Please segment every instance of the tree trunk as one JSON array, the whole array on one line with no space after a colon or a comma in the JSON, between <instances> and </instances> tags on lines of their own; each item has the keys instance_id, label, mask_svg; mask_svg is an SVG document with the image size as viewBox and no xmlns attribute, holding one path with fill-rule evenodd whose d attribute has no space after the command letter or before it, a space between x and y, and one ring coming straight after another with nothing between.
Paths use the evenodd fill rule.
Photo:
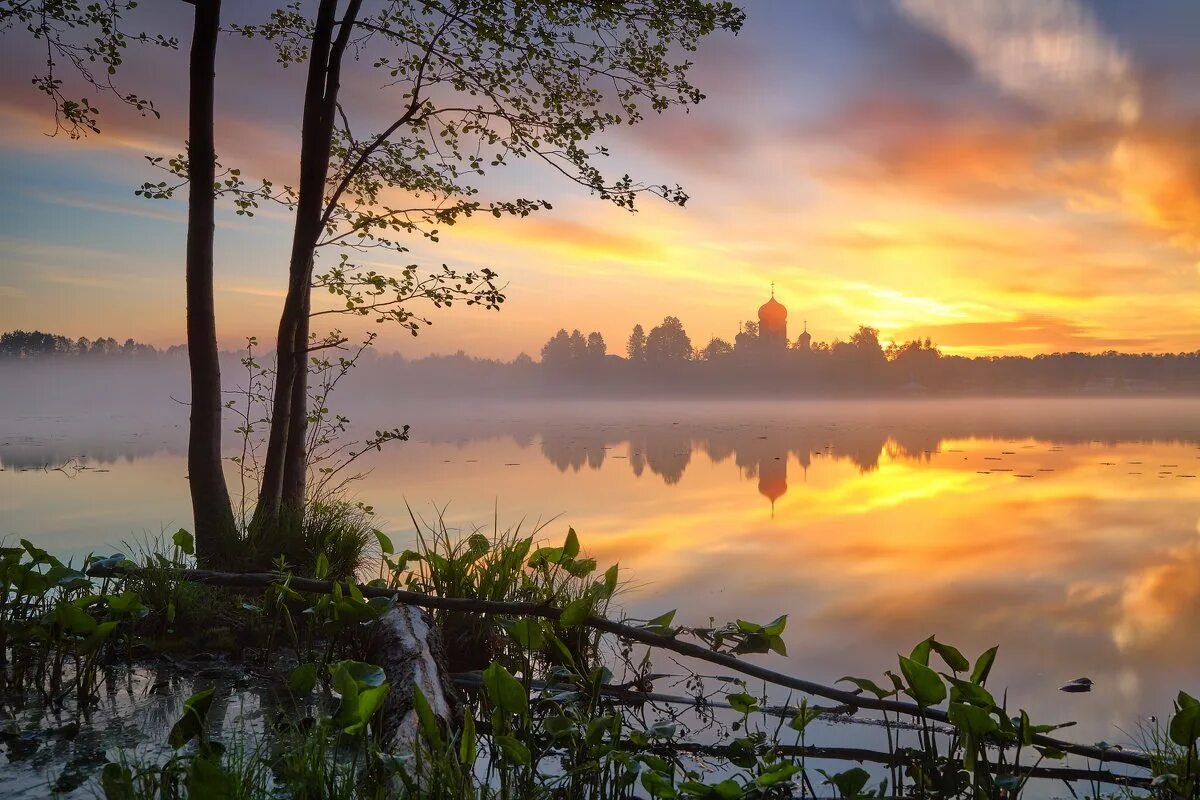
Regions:
<instances>
[{"instance_id":1,"label":"tree trunk","mask_svg":"<svg viewBox=\"0 0 1200 800\"><path fill-rule=\"evenodd\" d=\"M220 369L217 344L213 284L213 249L215 214L214 76L221 0L196 0L190 63L188 161L189 197L186 262L187 337L191 387L188 468L198 560L208 563L220 556L236 537L235 521L222 467L221 450L221 423L222 403Z\"/></svg>"},{"instance_id":2,"label":"tree trunk","mask_svg":"<svg viewBox=\"0 0 1200 800\"><path fill-rule=\"evenodd\" d=\"M314 252L323 230L323 217L342 60L362 0L350 0L341 22L336 21L337 0L321 0L314 29L303 111L300 176L296 217L289 267L289 287L278 331L277 366L270 432L259 501L255 516L255 528L276 533L283 513L297 526L303 519L306 481L306 455L309 319Z\"/></svg>"}]
</instances>

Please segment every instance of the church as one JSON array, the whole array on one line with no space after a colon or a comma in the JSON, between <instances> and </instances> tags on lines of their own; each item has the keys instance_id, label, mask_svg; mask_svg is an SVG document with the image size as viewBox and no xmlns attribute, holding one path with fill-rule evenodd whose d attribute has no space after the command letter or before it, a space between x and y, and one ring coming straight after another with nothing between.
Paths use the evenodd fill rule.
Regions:
<instances>
[{"instance_id":1,"label":"church","mask_svg":"<svg viewBox=\"0 0 1200 800\"><path fill-rule=\"evenodd\" d=\"M758 309L759 344L766 350L775 351L787 350L789 343L787 332L787 308L775 298L774 284L772 282L770 299ZM806 323L804 330L798 339L796 349L807 352L811 346L811 335L807 332Z\"/></svg>"}]
</instances>

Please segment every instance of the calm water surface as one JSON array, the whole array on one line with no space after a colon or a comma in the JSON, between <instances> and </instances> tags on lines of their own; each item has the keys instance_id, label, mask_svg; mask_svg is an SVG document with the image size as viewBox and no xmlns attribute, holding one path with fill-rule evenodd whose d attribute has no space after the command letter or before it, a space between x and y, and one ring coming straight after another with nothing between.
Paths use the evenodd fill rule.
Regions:
<instances>
[{"instance_id":1,"label":"calm water surface","mask_svg":"<svg viewBox=\"0 0 1200 800\"><path fill-rule=\"evenodd\" d=\"M1001 645L994 686L1008 686L1011 705L1038 709L1041 721L1078 720L1073 739L1118 741L1146 715L1168 713L1175 690L1200 688L1200 401L1016 401L704 405L602 405L544 408L459 406L407 410L389 423L414 422L413 440L380 454L355 490L372 505L398 545L413 537L405 502L425 516L448 502L447 519L457 526L547 522L544 535L558 540L571 524L601 566L617 561L634 586L622 600L627 613L646 617L676 607L684 625L741 618L765 621L787 612L789 658L770 657L775 668L830 683L847 674L877 677L916 642L932 633L974 655L993 644ZM0 535L24 536L63 556L120 549L119 541L189 524L182 419L22 417L0 420ZM1098 684L1088 696L1063 694L1056 687L1084 675ZM53 469L72 458L90 468L73 475Z\"/></svg>"}]
</instances>

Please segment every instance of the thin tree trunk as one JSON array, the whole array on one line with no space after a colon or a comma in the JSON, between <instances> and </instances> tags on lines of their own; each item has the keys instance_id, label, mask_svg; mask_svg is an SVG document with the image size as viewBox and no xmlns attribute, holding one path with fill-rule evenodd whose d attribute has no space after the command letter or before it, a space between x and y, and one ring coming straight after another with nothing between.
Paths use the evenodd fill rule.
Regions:
<instances>
[{"instance_id":1,"label":"thin tree trunk","mask_svg":"<svg viewBox=\"0 0 1200 800\"><path fill-rule=\"evenodd\" d=\"M187 335L191 386L188 468L198 558L203 562L212 562L235 537L236 531L232 508L222 468L221 451L221 381L217 344L213 284L213 250L215 215L214 75L221 0L195 0L194 28L190 59L188 163L189 199L186 262Z\"/></svg>"},{"instance_id":2,"label":"thin tree trunk","mask_svg":"<svg viewBox=\"0 0 1200 800\"><path fill-rule=\"evenodd\" d=\"M305 436L307 429L307 351L309 335L309 309L314 252L323 230L323 216L342 59L362 0L350 0L341 22L336 21L337 0L321 0L314 29L303 110L300 177L296 218L289 267L289 286L279 327L277 346L277 374L275 382L271 425L259 503L254 517L257 530L276 530L283 512L298 524L302 519L305 494ZM336 40L332 32L340 26Z\"/></svg>"}]
</instances>

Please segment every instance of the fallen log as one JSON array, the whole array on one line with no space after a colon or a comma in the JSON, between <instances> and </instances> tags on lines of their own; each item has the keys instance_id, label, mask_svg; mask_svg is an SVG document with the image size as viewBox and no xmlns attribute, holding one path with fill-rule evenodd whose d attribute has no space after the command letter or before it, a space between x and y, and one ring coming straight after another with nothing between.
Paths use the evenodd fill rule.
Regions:
<instances>
[{"instance_id":1,"label":"fallen log","mask_svg":"<svg viewBox=\"0 0 1200 800\"><path fill-rule=\"evenodd\" d=\"M419 733L419 723L414 705L414 691L419 690L428 702L435 716L448 728L454 724L458 707L453 686L446 668L440 635L424 610L412 605L398 605L382 614L371 645L372 663L383 668L391 688L382 711L384 740L392 750L404 753L414 751Z\"/></svg>"},{"instance_id":2,"label":"fallen log","mask_svg":"<svg viewBox=\"0 0 1200 800\"><path fill-rule=\"evenodd\" d=\"M825 685L783 673L670 636L656 633L602 617L588 616L581 624L636 642L714 664L767 682L854 707L949 723L947 712L903 701L877 698ZM398 604L434 609L558 620L563 609L539 603L442 597L404 590L359 585L359 589L364 596L391 598ZM333 591L334 582L296 576L283 576L273 573L233 573L190 569L171 572L176 579L210 585L240 588L264 588L285 582L296 591L327 593ZM1078 744L1037 733L1033 738L1034 744L1098 761L1118 763L1149 769L1151 762L1148 754L1111 747ZM111 577L136 573L136 568L92 566L87 574L93 577ZM344 582L340 585L348 593L348 586Z\"/></svg>"}]
</instances>

